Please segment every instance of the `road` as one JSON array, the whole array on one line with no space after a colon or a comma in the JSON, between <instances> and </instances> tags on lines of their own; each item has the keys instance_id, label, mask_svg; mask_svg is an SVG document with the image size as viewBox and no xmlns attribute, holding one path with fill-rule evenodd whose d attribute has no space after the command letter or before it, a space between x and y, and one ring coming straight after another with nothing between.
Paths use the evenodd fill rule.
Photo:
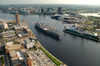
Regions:
<instances>
[{"instance_id":1,"label":"road","mask_svg":"<svg viewBox=\"0 0 100 66\"><path fill-rule=\"evenodd\" d=\"M9 66L8 65L5 53L4 47L4 43L1 39L0 37L0 50L2 50L2 54L1 52L0 56L4 56L5 64L5 66Z\"/></svg>"}]
</instances>

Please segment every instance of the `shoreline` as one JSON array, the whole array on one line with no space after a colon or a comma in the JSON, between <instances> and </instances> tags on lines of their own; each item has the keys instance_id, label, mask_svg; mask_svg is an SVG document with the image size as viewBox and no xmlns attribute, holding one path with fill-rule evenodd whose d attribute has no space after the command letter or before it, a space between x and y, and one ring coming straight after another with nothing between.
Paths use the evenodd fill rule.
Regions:
<instances>
[{"instance_id":1,"label":"shoreline","mask_svg":"<svg viewBox=\"0 0 100 66\"><path fill-rule=\"evenodd\" d=\"M54 58L58 61L65 66L69 66L67 65L58 59L49 52L43 47L39 41L38 40L39 45L48 53ZM28 25L27 26L30 30L31 32L34 36L36 38L34 33L33 33ZM52 60L52 59L51 58L51 60Z\"/></svg>"},{"instance_id":2,"label":"shoreline","mask_svg":"<svg viewBox=\"0 0 100 66\"><path fill-rule=\"evenodd\" d=\"M69 31L67 31L64 29L62 30L66 33L67 33L75 35L81 37L91 40L98 42L100 42L100 39L98 40L94 38L88 37L83 35L77 34L73 32Z\"/></svg>"}]
</instances>

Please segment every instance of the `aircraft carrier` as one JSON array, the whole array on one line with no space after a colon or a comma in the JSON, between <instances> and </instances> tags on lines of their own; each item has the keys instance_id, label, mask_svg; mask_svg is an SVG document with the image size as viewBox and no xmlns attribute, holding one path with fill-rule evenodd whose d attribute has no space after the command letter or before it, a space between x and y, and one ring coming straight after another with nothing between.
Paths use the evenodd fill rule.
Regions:
<instances>
[{"instance_id":1,"label":"aircraft carrier","mask_svg":"<svg viewBox=\"0 0 100 66\"><path fill-rule=\"evenodd\" d=\"M44 23L36 22L35 25L35 27L41 31L42 32L54 38L59 38L59 36L60 32L59 32L54 28Z\"/></svg>"}]
</instances>

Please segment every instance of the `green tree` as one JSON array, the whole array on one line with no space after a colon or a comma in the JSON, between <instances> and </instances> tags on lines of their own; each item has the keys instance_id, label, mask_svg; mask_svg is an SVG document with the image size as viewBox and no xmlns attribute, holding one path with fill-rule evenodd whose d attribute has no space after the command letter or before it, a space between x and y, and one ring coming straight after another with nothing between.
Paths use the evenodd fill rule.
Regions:
<instances>
[{"instance_id":1,"label":"green tree","mask_svg":"<svg viewBox=\"0 0 100 66\"><path fill-rule=\"evenodd\" d=\"M9 40L5 39L6 42Z\"/></svg>"},{"instance_id":2,"label":"green tree","mask_svg":"<svg viewBox=\"0 0 100 66\"><path fill-rule=\"evenodd\" d=\"M0 50L0 54L2 54L2 50Z\"/></svg>"}]
</instances>

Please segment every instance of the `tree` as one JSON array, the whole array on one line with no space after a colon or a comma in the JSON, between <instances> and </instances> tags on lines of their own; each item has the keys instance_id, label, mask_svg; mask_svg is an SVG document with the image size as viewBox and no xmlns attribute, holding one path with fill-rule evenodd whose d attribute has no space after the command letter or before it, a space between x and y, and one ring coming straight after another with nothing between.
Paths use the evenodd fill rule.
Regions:
<instances>
[{"instance_id":1,"label":"tree","mask_svg":"<svg viewBox=\"0 0 100 66\"><path fill-rule=\"evenodd\" d=\"M15 30L15 34L18 36L17 32Z\"/></svg>"},{"instance_id":2,"label":"tree","mask_svg":"<svg viewBox=\"0 0 100 66\"><path fill-rule=\"evenodd\" d=\"M5 39L6 42L9 40Z\"/></svg>"},{"instance_id":3,"label":"tree","mask_svg":"<svg viewBox=\"0 0 100 66\"><path fill-rule=\"evenodd\" d=\"M16 41L15 40L14 44L20 44L20 42Z\"/></svg>"}]
</instances>

